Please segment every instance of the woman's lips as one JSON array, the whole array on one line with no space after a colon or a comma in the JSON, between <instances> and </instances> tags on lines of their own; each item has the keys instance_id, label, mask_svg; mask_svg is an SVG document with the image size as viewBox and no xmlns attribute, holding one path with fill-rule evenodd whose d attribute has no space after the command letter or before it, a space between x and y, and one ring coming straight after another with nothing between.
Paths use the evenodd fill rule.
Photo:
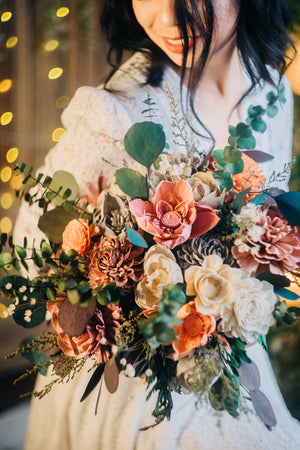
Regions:
<instances>
[{"instance_id":1,"label":"woman's lips","mask_svg":"<svg viewBox=\"0 0 300 450\"><path fill-rule=\"evenodd\" d=\"M184 49L184 40L180 38L172 38L162 37L162 38L167 49L173 53L183 53ZM189 38L188 41L188 45L190 51L193 47L193 38ZM195 40L195 46L197 43L200 39L200 37L196 37Z\"/></svg>"}]
</instances>

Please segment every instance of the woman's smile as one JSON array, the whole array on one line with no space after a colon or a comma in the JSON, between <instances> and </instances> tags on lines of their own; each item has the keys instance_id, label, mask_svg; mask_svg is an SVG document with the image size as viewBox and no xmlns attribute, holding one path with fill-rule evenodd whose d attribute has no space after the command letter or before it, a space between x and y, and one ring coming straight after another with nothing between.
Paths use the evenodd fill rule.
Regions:
<instances>
[{"instance_id":1,"label":"woman's smile","mask_svg":"<svg viewBox=\"0 0 300 450\"><path fill-rule=\"evenodd\" d=\"M181 38L170 38L162 36L162 38L164 42L165 47L171 52L177 54L183 54L184 50L184 40ZM188 39L188 47L190 51L193 48L193 44L194 40L191 36ZM195 47L200 39L201 39L200 36L196 37L195 38Z\"/></svg>"}]
</instances>

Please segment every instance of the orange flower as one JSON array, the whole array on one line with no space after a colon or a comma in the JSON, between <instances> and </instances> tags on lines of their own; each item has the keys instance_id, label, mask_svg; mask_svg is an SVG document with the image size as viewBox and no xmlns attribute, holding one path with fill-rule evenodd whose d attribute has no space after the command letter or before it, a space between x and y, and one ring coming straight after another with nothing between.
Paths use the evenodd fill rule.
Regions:
<instances>
[{"instance_id":1,"label":"orange flower","mask_svg":"<svg viewBox=\"0 0 300 450\"><path fill-rule=\"evenodd\" d=\"M143 269L141 265L144 259L142 255L144 249L133 245L128 238L122 238L118 239L114 237L104 237L101 241L96 243L89 255L87 262L87 271L86 276L88 277L91 288L94 289L101 285L105 285L114 282L125 291L131 290L135 284L139 282L143 276Z\"/></svg>"},{"instance_id":2,"label":"orange flower","mask_svg":"<svg viewBox=\"0 0 300 450\"><path fill-rule=\"evenodd\" d=\"M80 256L87 255L90 249L91 243L91 238L96 235L100 234L100 230L96 225L95 227L91 225L86 221L82 219L72 219L67 225L62 235L63 239L62 247L64 251L68 251L73 248L78 254Z\"/></svg>"},{"instance_id":3,"label":"orange flower","mask_svg":"<svg viewBox=\"0 0 300 450\"><path fill-rule=\"evenodd\" d=\"M172 343L173 348L175 351L175 359L177 360L189 354L194 349L200 346L204 346L207 343L208 335L215 331L216 325L215 317L208 315L204 315L196 310L196 306L194 301L191 301L180 308L176 316L182 320L182 325L174 325L177 335L178 340Z\"/></svg>"},{"instance_id":4,"label":"orange flower","mask_svg":"<svg viewBox=\"0 0 300 450\"><path fill-rule=\"evenodd\" d=\"M266 180L257 162L247 155L242 153L242 159L244 163L244 167L242 172L238 174L231 175L234 185L233 189L239 193L248 188L252 189L246 197L245 201L249 201L257 195L257 191L261 191L265 186Z\"/></svg>"}]
</instances>

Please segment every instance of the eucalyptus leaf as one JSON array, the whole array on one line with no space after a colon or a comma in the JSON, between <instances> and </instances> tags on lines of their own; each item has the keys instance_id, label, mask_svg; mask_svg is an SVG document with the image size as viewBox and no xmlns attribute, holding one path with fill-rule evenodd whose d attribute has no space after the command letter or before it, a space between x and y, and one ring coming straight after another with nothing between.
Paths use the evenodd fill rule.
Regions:
<instances>
[{"instance_id":1,"label":"eucalyptus leaf","mask_svg":"<svg viewBox=\"0 0 300 450\"><path fill-rule=\"evenodd\" d=\"M252 128L256 131L262 133L264 133L266 131L267 127L266 123L260 118L256 119L253 119L251 123Z\"/></svg>"},{"instance_id":2,"label":"eucalyptus leaf","mask_svg":"<svg viewBox=\"0 0 300 450\"><path fill-rule=\"evenodd\" d=\"M139 247L148 248L148 245L144 238L142 237L140 233L128 226L126 226L126 230L128 238L132 244Z\"/></svg>"},{"instance_id":3,"label":"eucalyptus leaf","mask_svg":"<svg viewBox=\"0 0 300 450\"><path fill-rule=\"evenodd\" d=\"M224 149L223 153L224 159L226 163L234 163L240 161L242 157L242 153L238 150L230 146L226 146Z\"/></svg>"},{"instance_id":4,"label":"eucalyptus leaf","mask_svg":"<svg viewBox=\"0 0 300 450\"><path fill-rule=\"evenodd\" d=\"M247 195L251 190L251 188L248 188L237 194L232 203L232 210L237 214L239 214L242 206L243 206L245 199Z\"/></svg>"},{"instance_id":5,"label":"eucalyptus leaf","mask_svg":"<svg viewBox=\"0 0 300 450\"><path fill-rule=\"evenodd\" d=\"M267 193L264 192L256 196L249 201L249 203L253 203L257 206L261 205L263 203L267 196Z\"/></svg>"},{"instance_id":6,"label":"eucalyptus leaf","mask_svg":"<svg viewBox=\"0 0 300 450\"><path fill-rule=\"evenodd\" d=\"M244 167L244 163L242 159L241 159L237 161L232 163L227 163L225 166L226 173L227 172L231 174L237 174L242 173Z\"/></svg>"},{"instance_id":7,"label":"eucalyptus leaf","mask_svg":"<svg viewBox=\"0 0 300 450\"><path fill-rule=\"evenodd\" d=\"M135 123L127 132L124 138L124 145L127 153L135 160L144 166L148 168L152 165L157 158L162 152L165 146L165 133L160 125L149 121L139 123Z\"/></svg>"},{"instance_id":8,"label":"eucalyptus leaf","mask_svg":"<svg viewBox=\"0 0 300 450\"><path fill-rule=\"evenodd\" d=\"M15 251L17 254L21 259L25 259L27 255L27 253L26 249L18 245L15 245Z\"/></svg>"},{"instance_id":9,"label":"eucalyptus leaf","mask_svg":"<svg viewBox=\"0 0 300 450\"><path fill-rule=\"evenodd\" d=\"M9 253L1 253L0 256L0 267L5 267L9 266L12 262L12 255Z\"/></svg>"},{"instance_id":10,"label":"eucalyptus leaf","mask_svg":"<svg viewBox=\"0 0 300 450\"><path fill-rule=\"evenodd\" d=\"M49 187L52 191L56 192L60 191L67 192L71 191L70 195L68 195L69 200L76 200L79 190L78 185L76 180L72 174L64 170L60 170L55 172ZM64 203L65 199L57 196L52 199L52 201L56 206L60 206Z\"/></svg>"},{"instance_id":11,"label":"eucalyptus leaf","mask_svg":"<svg viewBox=\"0 0 300 450\"><path fill-rule=\"evenodd\" d=\"M268 116L268 117L272 118L276 116L278 113L278 107L275 105L271 104L267 106L266 112Z\"/></svg>"},{"instance_id":12,"label":"eucalyptus leaf","mask_svg":"<svg viewBox=\"0 0 300 450\"><path fill-rule=\"evenodd\" d=\"M287 277L280 275L273 274L268 272L267 272L257 275L259 276L255 277L261 281L263 280L267 281L275 287L277 288L281 288L290 286L290 281Z\"/></svg>"},{"instance_id":13,"label":"eucalyptus leaf","mask_svg":"<svg viewBox=\"0 0 300 450\"><path fill-rule=\"evenodd\" d=\"M67 211L64 208L60 207L49 211L45 212L40 218L38 222L38 227L44 232L51 242L58 244L62 242L62 235L64 230L66 226L72 219L76 219L79 217L79 213L75 210Z\"/></svg>"},{"instance_id":14,"label":"eucalyptus leaf","mask_svg":"<svg viewBox=\"0 0 300 450\"><path fill-rule=\"evenodd\" d=\"M213 157L216 163L221 165L222 166L226 165L225 164L225 160L224 157L223 150L215 150L213 153Z\"/></svg>"},{"instance_id":15,"label":"eucalyptus leaf","mask_svg":"<svg viewBox=\"0 0 300 450\"><path fill-rule=\"evenodd\" d=\"M256 145L256 141L253 135L247 138L239 138L238 140L238 144L239 148L244 149L254 149Z\"/></svg>"},{"instance_id":16,"label":"eucalyptus leaf","mask_svg":"<svg viewBox=\"0 0 300 450\"><path fill-rule=\"evenodd\" d=\"M237 125L236 130L237 135L238 135L242 138L249 138L252 134L250 128L244 123L242 122Z\"/></svg>"},{"instance_id":17,"label":"eucalyptus leaf","mask_svg":"<svg viewBox=\"0 0 300 450\"><path fill-rule=\"evenodd\" d=\"M116 182L122 191L133 199L138 198L144 199L144 200L148 199L148 190L146 178L138 172L134 170L127 168L121 168L116 171Z\"/></svg>"}]
</instances>

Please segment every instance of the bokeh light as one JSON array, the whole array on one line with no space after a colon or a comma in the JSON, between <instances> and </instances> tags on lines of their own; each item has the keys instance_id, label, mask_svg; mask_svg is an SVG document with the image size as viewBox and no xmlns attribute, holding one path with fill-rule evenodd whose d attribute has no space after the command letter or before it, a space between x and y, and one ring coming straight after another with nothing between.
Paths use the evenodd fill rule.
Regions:
<instances>
[{"instance_id":1,"label":"bokeh light","mask_svg":"<svg viewBox=\"0 0 300 450\"><path fill-rule=\"evenodd\" d=\"M0 224L0 231L3 233L10 233L12 229L12 222L10 218L9 217L5 217L1 219Z\"/></svg>"},{"instance_id":2,"label":"bokeh light","mask_svg":"<svg viewBox=\"0 0 300 450\"><path fill-rule=\"evenodd\" d=\"M12 163L15 162L18 157L19 153L19 151L17 147L13 147L8 150L6 155L6 159L8 163Z\"/></svg>"},{"instance_id":3,"label":"bokeh light","mask_svg":"<svg viewBox=\"0 0 300 450\"><path fill-rule=\"evenodd\" d=\"M56 49L58 46L59 45L59 41L57 40L51 39L53 40L48 40L44 45L44 50L48 52L52 52L52 51L56 50Z\"/></svg>"},{"instance_id":4,"label":"bokeh light","mask_svg":"<svg viewBox=\"0 0 300 450\"><path fill-rule=\"evenodd\" d=\"M23 184L22 181L23 183L24 176L21 174L17 174L19 175L13 175L10 181L10 183L11 187L15 190L20 190Z\"/></svg>"},{"instance_id":5,"label":"bokeh light","mask_svg":"<svg viewBox=\"0 0 300 450\"><path fill-rule=\"evenodd\" d=\"M58 142L61 138L65 132L65 129L61 127L58 127L60 128L56 128L53 132L52 135L52 139L54 142Z\"/></svg>"},{"instance_id":6,"label":"bokeh light","mask_svg":"<svg viewBox=\"0 0 300 450\"><path fill-rule=\"evenodd\" d=\"M11 19L12 15L13 14L9 11L6 11L2 13L1 16L1 22L7 22Z\"/></svg>"},{"instance_id":7,"label":"bokeh light","mask_svg":"<svg viewBox=\"0 0 300 450\"><path fill-rule=\"evenodd\" d=\"M12 80L10 79L5 79L0 82L0 93L4 93L11 89L12 85Z\"/></svg>"},{"instance_id":8,"label":"bokeh light","mask_svg":"<svg viewBox=\"0 0 300 450\"><path fill-rule=\"evenodd\" d=\"M12 48L16 46L18 42L18 37L14 36L11 36L6 42L6 47L8 48Z\"/></svg>"},{"instance_id":9,"label":"bokeh light","mask_svg":"<svg viewBox=\"0 0 300 450\"><path fill-rule=\"evenodd\" d=\"M58 97L55 104L58 109L62 109L66 107L68 105L70 98L67 96L61 96L59 97Z\"/></svg>"},{"instance_id":10,"label":"bokeh light","mask_svg":"<svg viewBox=\"0 0 300 450\"><path fill-rule=\"evenodd\" d=\"M63 69L59 67L55 67L51 69L48 74L48 78L52 80L55 79L59 78L62 74L63 73Z\"/></svg>"},{"instance_id":11,"label":"bokeh light","mask_svg":"<svg viewBox=\"0 0 300 450\"><path fill-rule=\"evenodd\" d=\"M65 7L60 7L56 12L57 17L64 17L69 14L69 8Z\"/></svg>"},{"instance_id":12,"label":"bokeh light","mask_svg":"<svg viewBox=\"0 0 300 450\"><path fill-rule=\"evenodd\" d=\"M7 182L11 179L12 175L12 170L11 168L7 166L2 169L0 173L0 178L2 182Z\"/></svg>"},{"instance_id":13,"label":"bokeh light","mask_svg":"<svg viewBox=\"0 0 300 450\"><path fill-rule=\"evenodd\" d=\"M11 112L7 112L3 113L0 117L0 124L4 126L9 124L12 120L13 116L13 113Z\"/></svg>"},{"instance_id":14,"label":"bokeh light","mask_svg":"<svg viewBox=\"0 0 300 450\"><path fill-rule=\"evenodd\" d=\"M7 192L3 194L2 195L0 199L0 204L3 209L7 209L11 208L11 207L13 203L13 197L11 193Z\"/></svg>"},{"instance_id":15,"label":"bokeh light","mask_svg":"<svg viewBox=\"0 0 300 450\"><path fill-rule=\"evenodd\" d=\"M7 309L6 305L5 305L2 303L0 303L0 318L4 319L5 318L7 317L6 313Z\"/></svg>"}]
</instances>

